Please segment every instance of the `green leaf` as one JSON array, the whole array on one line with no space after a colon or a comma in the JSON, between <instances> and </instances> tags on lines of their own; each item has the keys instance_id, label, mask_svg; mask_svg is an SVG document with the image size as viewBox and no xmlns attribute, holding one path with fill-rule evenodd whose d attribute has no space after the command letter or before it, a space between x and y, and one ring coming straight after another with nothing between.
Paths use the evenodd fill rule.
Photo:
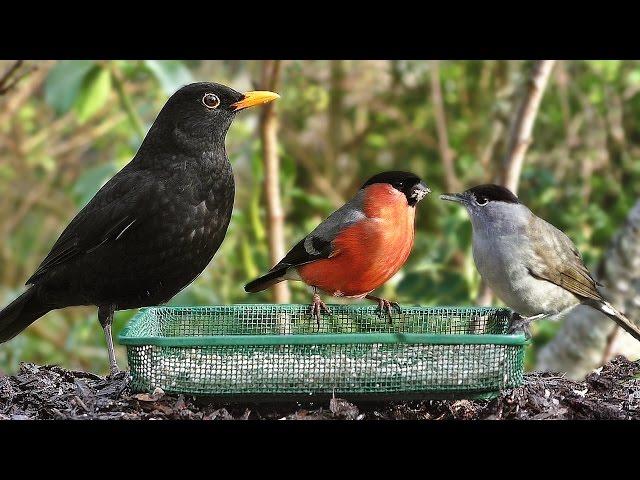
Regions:
<instances>
[{"instance_id":1,"label":"green leaf","mask_svg":"<svg viewBox=\"0 0 640 480\"><path fill-rule=\"evenodd\" d=\"M366 139L367 145L373 148L382 148L386 147L387 143L387 137L382 134L369 134Z\"/></svg>"},{"instance_id":2,"label":"green leaf","mask_svg":"<svg viewBox=\"0 0 640 480\"><path fill-rule=\"evenodd\" d=\"M46 82L44 88L44 94L46 103L52 107L59 114L63 114L70 110L76 99L84 78L94 65L93 61L85 60L67 60L58 62L47 76Z\"/></svg>"},{"instance_id":3,"label":"green leaf","mask_svg":"<svg viewBox=\"0 0 640 480\"><path fill-rule=\"evenodd\" d=\"M94 67L84 79L80 93L77 98L75 105L75 109L80 123L84 123L102 108L107 102L111 89L111 75L109 70L99 67Z\"/></svg>"},{"instance_id":4,"label":"green leaf","mask_svg":"<svg viewBox=\"0 0 640 480\"><path fill-rule=\"evenodd\" d=\"M145 65L157 79L166 95L171 95L177 90L183 86L193 82L192 75L182 61L174 60L146 60Z\"/></svg>"}]
</instances>

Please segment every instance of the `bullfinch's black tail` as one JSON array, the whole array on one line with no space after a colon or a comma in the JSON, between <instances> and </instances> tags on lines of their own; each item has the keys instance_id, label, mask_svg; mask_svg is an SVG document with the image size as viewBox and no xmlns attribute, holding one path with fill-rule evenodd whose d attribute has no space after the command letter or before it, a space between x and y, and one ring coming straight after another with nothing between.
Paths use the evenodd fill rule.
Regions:
<instances>
[{"instance_id":1,"label":"bullfinch's black tail","mask_svg":"<svg viewBox=\"0 0 640 480\"><path fill-rule=\"evenodd\" d=\"M637 340L640 341L640 328L609 303L605 301L600 302L590 302L589 305L605 314L631 335Z\"/></svg>"},{"instance_id":2,"label":"bullfinch's black tail","mask_svg":"<svg viewBox=\"0 0 640 480\"><path fill-rule=\"evenodd\" d=\"M37 297L37 287L31 287L5 308L0 311L0 343L8 341L50 310L52 309L41 304Z\"/></svg>"},{"instance_id":3,"label":"bullfinch's black tail","mask_svg":"<svg viewBox=\"0 0 640 480\"><path fill-rule=\"evenodd\" d=\"M275 284L285 280L284 274L285 275L288 268L280 268L280 269L271 271L268 273L246 284L244 288L247 293L254 293L259 292L266 289Z\"/></svg>"}]
</instances>

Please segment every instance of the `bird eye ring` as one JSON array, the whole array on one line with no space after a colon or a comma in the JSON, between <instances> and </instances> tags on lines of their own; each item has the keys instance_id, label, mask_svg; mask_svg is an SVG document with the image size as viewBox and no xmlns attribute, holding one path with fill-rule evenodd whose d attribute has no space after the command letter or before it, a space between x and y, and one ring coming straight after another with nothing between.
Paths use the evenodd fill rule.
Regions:
<instances>
[{"instance_id":1,"label":"bird eye ring","mask_svg":"<svg viewBox=\"0 0 640 480\"><path fill-rule=\"evenodd\" d=\"M220 100L217 95L216 95L212 93L207 93L203 96L202 101L203 105L210 109L214 109L218 107L220 103Z\"/></svg>"},{"instance_id":2,"label":"bird eye ring","mask_svg":"<svg viewBox=\"0 0 640 480\"><path fill-rule=\"evenodd\" d=\"M487 205L488 201L488 199L487 198L483 198L481 199L476 199L476 203L480 206L484 206Z\"/></svg>"}]
</instances>

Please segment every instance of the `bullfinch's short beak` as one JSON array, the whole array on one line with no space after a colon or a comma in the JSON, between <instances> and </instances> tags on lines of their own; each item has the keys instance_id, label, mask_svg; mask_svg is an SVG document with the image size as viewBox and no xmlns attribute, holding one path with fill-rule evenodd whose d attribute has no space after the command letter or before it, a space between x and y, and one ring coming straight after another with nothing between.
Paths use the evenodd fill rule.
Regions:
<instances>
[{"instance_id":1,"label":"bullfinch's short beak","mask_svg":"<svg viewBox=\"0 0 640 480\"><path fill-rule=\"evenodd\" d=\"M424 198L428 194L432 192L424 182L420 182L413 187L410 198L410 205L415 205Z\"/></svg>"},{"instance_id":2,"label":"bullfinch's short beak","mask_svg":"<svg viewBox=\"0 0 640 480\"><path fill-rule=\"evenodd\" d=\"M243 99L230 105L234 111L238 111L255 106L268 103L280 97L277 93L266 91L251 91L245 93Z\"/></svg>"},{"instance_id":3,"label":"bullfinch's short beak","mask_svg":"<svg viewBox=\"0 0 640 480\"><path fill-rule=\"evenodd\" d=\"M459 203L465 204L466 200L463 194L457 193L447 193L449 194L444 194L440 195L440 199Z\"/></svg>"}]
</instances>

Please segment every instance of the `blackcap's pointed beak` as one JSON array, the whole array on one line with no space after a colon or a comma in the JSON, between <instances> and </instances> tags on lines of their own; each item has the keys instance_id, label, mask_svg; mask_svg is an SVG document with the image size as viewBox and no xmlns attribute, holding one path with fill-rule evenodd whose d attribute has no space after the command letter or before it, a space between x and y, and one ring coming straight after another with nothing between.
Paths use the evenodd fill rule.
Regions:
<instances>
[{"instance_id":1,"label":"blackcap's pointed beak","mask_svg":"<svg viewBox=\"0 0 640 480\"><path fill-rule=\"evenodd\" d=\"M443 200L455 202L464 204L465 202L466 204L465 199L463 194L457 193L449 193L445 194L441 194L439 199Z\"/></svg>"},{"instance_id":2,"label":"blackcap's pointed beak","mask_svg":"<svg viewBox=\"0 0 640 480\"><path fill-rule=\"evenodd\" d=\"M244 109L263 104L268 103L281 97L276 93L268 91L251 91L245 93L243 99L230 105L235 112Z\"/></svg>"}]
</instances>

